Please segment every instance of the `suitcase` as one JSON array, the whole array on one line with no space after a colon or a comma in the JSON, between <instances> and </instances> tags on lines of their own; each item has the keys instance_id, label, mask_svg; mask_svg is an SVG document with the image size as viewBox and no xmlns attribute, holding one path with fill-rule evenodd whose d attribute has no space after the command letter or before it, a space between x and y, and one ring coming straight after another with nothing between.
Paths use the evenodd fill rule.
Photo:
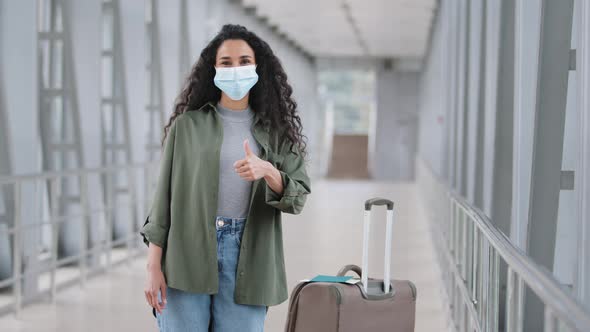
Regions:
<instances>
[{"instance_id":1,"label":"suitcase","mask_svg":"<svg viewBox=\"0 0 590 332\"><path fill-rule=\"evenodd\" d=\"M355 272L361 278L356 284L341 283L301 281L292 289L284 332L409 332L414 331L417 290L413 282L406 280L391 280L390 275L391 241L393 218L393 202L387 199L376 197L365 201L362 268L353 264L345 266L338 271L337 276L344 276L349 270ZM387 205L386 241L385 248L384 275L383 279L373 278L368 277L368 242L369 238L371 209L373 205Z\"/></svg>"}]
</instances>

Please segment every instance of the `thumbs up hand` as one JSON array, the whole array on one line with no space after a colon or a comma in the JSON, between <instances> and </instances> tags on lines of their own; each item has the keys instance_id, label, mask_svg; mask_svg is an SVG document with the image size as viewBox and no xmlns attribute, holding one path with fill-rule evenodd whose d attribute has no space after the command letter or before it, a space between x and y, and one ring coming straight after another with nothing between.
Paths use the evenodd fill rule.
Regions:
<instances>
[{"instance_id":1,"label":"thumbs up hand","mask_svg":"<svg viewBox=\"0 0 590 332\"><path fill-rule=\"evenodd\" d=\"M254 154L250 148L248 139L246 139L243 144L246 156L246 157L254 155Z\"/></svg>"},{"instance_id":2,"label":"thumbs up hand","mask_svg":"<svg viewBox=\"0 0 590 332\"><path fill-rule=\"evenodd\" d=\"M244 149L245 153L245 158L239 160L234 163L234 169L243 180L253 181L259 179L266 176L269 172L270 168L273 167L272 164L267 161L260 159L250 148L248 140L246 139L243 144Z\"/></svg>"}]
</instances>

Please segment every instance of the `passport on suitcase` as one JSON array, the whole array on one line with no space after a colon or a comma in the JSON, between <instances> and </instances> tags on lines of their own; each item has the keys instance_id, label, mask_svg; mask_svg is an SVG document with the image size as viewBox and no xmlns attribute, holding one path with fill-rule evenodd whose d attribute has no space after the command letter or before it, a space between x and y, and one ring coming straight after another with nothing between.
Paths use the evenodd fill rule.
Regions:
<instances>
[{"instance_id":1,"label":"passport on suitcase","mask_svg":"<svg viewBox=\"0 0 590 332\"><path fill-rule=\"evenodd\" d=\"M286 332L413 332L415 324L415 315L417 292L414 283L408 280L397 280L389 278L393 206L393 201L377 197L365 201L363 255L363 269L355 265L346 265L338 272L337 276L343 276L350 270L356 272L362 280L354 284L327 282L319 282L303 281L297 284L292 291L288 308L288 315L285 327ZM370 213L372 205L387 205L387 222L384 269L384 275L383 279L369 278L367 273L368 261L368 244L370 224Z\"/></svg>"}]
</instances>

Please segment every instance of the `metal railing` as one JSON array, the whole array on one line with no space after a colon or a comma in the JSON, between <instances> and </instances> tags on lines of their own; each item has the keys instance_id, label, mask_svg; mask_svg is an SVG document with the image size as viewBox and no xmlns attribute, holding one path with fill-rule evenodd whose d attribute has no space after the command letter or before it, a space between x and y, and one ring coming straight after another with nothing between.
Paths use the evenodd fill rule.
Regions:
<instances>
[{"instance_id":1,"label":"metal railing","mask_svg":"<svg viewBox=\"0 0 590 332\"><path fill-rule=\"evenodd\" d=\"M455 331L523 331L525 292L531 292L544 304L544 317L538 317L543 321L544 331L590 331L590 312L573 296L571 292L563 287L547 269L533 262L527 254L513 244L509 238L496 228L488 217L477 208L472 206L438 179L426 163L418 160L420 188L428 188L423 191L432 227L433 238L437 251L449 306L449 311ZM500 298L501 284L501 276L506 278L506 296Z\"/></svg>"},{"instance_id":2,"label":"metal railing","mask_svg":"<svg viewBox=\"0 0 590 332\"><path fill-rule=\"evenodd\" d=\"M142 253L142 242L138 234L141 220L122 220L116 225L112 222L118 214L124 215L125 210L144 209L151 198L154 185L154 175L159 165L156 161L149 163L48 172L26 175L0 176L0 188L6 201L13 203L4 209L12 211L10 218L0 225L0 242L6 241L10 252L4 258L10 257L11 272L9 278L0 278L0 313L13 312L18 315L23 306L23 283L27 278L37 286L27 292L26 300L33 302L41 297L49 296L51 301L55 300L56 291L77 283L84 287L87 277L109 270L113 266L125 262L130 263L133 258ZM118 172L125 172L126 176L144 175L143 198L129 197L123 202L118 202L112 199L103 200L102 190L110 193L132 185L135 181L125 183L102 182L101 178L115 178ZM67 227L71 230L79 231L79 245L73 253L58 259L58 251L60 227ZM67 193L72 190L71 183L77 183L80 199L72 202L68 198ZM113 240L115 226L126 226L123 235ZM57 278L63 271L73 274L72 270L79 271L69 278ZM40 215L40 222L27 218L23 215ZM120 260L113 260L112 254L121 251ZM93 191L97 199L90 202L89 196ZM40 278L46 278L44 287L40 286ZM71 226L65 223L78 224L77 229ZM77 263L76 268L67 267ZM76 207L67 209L68 204ZM32 214L30 210L38 210ZM36 204L35 198L41 203ZM102 183L106 183L106 189Z\"/></svg>"}]
</instances>

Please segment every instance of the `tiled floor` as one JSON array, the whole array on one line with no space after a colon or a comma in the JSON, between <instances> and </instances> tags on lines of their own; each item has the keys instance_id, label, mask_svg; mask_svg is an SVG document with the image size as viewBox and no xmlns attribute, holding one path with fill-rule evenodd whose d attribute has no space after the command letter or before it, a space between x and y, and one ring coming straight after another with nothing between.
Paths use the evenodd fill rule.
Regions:
<instances>
[{"instance_id":1,"label":"tiled floor","mask_svg":"<svg viewBox=\"0 0 590 332\"><path fill-rule=\"evenodd\" d=\"M415 185L411 183L391 183L364 181L317 180L313 182L312 193L302 214L296 216L284 214L283 223L286 265L290 292L299 279L309 278L319 274L334 274L344 265L351 263L361 265L363 208L365 199L377 196L389 198L395 201L392 274L395 279L411 279L418 289L416 332L447 331L446 320L440 295L441 283L425 216L418 201ZM130 266L119 266L107 275L90 279L85 290L76 286L59 293L55 305L40 303L26 307L17 320L12 313L0 318L0 331L7 332L42 331L157 331L156 323L143 296L145 257L141 257ZM385 207L376 207L373 214L370 251L370 277L381 277L383 272L382 264L385 217ZM283 332L288 301L270 308L265 331L270 332Z\"/></svg>"}]
</instances>

